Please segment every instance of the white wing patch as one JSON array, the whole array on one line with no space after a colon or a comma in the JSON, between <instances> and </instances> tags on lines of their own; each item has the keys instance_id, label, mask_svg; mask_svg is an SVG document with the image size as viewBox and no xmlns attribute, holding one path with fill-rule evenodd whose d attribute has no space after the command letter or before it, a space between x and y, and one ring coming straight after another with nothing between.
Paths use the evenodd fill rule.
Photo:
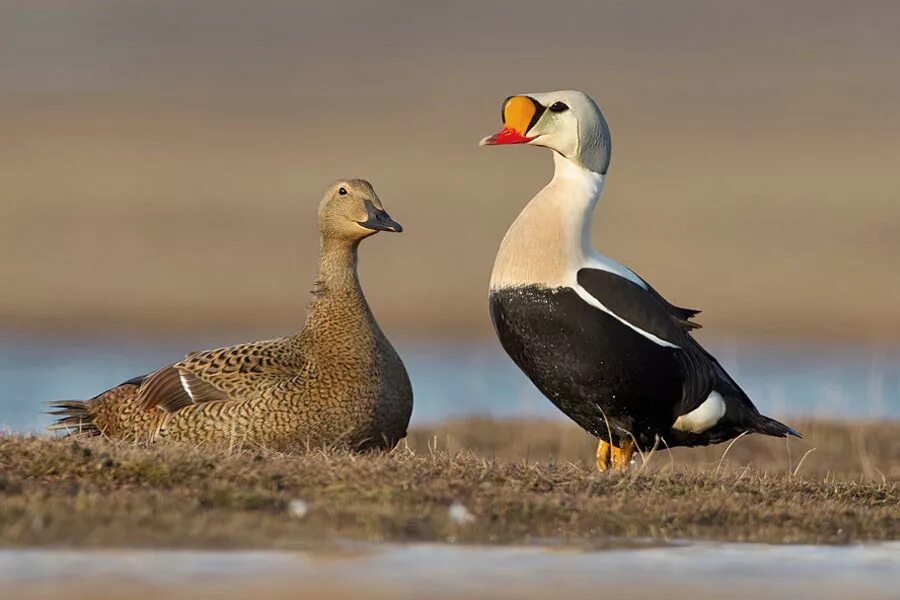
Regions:
<instances>
[{"instance_id":1,"label":"white wing patch","mask_svg":"<svg viewBox=\"0 0 900 600\"><path fill-rule=\"evenodd\" d=\"M571 287L579 296L583 300L590 305L595 307L612 316L619 321L658 345L671 348L680 349L680 346L662 339L657 336L638 327L617 315L605 306L598 300L580 285L576 282L571 282Z\"/></svg>"},{"instance_id":2,"label":"white wing patch","mask_svg":"<svg viewBox=\"0 0 900 600\"><path fill-rule=\"evenodd\" d=\"M672 428L681 431L696 433L701 433L715 426L724 415L726 411L726 407L723 397L717 391L712 391L704 402L695 409L688 413L677 418Z\"/></svg>"},{"instance_id":3,"label":"white wing patch","mask_svg":"<svg viewBox=\"0 0 900 600\"><path fill-rule=\"evenodd\" d=\"M193 402L195 398L191 390L188 382L186 378L183 374L179 374L180 381L184 389Z\"/></svg>"}]
</instances>

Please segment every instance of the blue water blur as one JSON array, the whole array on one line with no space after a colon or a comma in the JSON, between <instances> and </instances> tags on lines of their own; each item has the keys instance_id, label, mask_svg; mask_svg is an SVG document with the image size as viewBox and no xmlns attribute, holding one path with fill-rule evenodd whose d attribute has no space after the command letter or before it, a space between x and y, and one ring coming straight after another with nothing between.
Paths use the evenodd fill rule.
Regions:
<instances>
[{"instance_id":1,"label":"blue water blur","mask_svg":"<svg viewBox=\"0 0 900 600\"><path fill-rule=\"evenodd\" d=\"M900 348L870 345L833 345L790 343L712 343L706 343L764 413L776 416L810 416L875 420L900 418ZM203 338L149 343L137 338L79 339L38 337L19 334L0 335L0 428L16 431L38 430L51 422L41 403L47 400L88 398L127 379L181 358L186 351L240 342L244 338ZM466 343L417 340L400 340L397 345L411 375L415 393L413 424L432 423L448 418L472 416L564 418L515 367L493 340Z\"/></svg>"}]
</instances>

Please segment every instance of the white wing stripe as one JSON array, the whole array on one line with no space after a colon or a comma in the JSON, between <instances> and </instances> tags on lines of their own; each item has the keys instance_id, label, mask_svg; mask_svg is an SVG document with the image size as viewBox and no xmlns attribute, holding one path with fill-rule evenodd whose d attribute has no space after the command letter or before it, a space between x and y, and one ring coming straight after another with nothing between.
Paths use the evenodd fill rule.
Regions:
<instances>
[{"instance_id":1,"label":"white wing stripe","mask_svg":"<svg viewBox=\"0 0 900 600\"><path fill-rule=\"evenodd\" d=\"M655 335L636 326L617 315L606 307L598 300L580 285L574 283L571 287L585 302L605 312L648 339L661 346L680 349L680 346L674 344L664 340Z\"/></svg>"},{"instance_id":2,"label":"white wing stripe","mask_svg":"<svg viewBox=\"0 0 900 600\"><path fill-rule=\"evenodd\" d=\"M194 395L191 390L187 380L183 374L179 374L180 381L184 389L193 402L195 400Z\"/></svg>"}]
</instances>

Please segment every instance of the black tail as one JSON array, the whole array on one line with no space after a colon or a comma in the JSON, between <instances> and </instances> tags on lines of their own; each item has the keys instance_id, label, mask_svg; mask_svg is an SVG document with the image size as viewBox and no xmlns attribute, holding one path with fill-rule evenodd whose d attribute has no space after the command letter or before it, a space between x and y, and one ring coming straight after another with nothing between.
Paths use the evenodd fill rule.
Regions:
<instances>
[{"instance_id":1,"label":"black tail","mask_svg":"<svg viewBox=\"0 0 900 600\"><path fill-rule=\"evenodd\" d=\"M799 438L804 437L799 432L774 419L765 416L760 414L757 421L755 432L761 433L776 437L786 437L791 436Z\"/></svg>"},{"instance_id":2,"label":"black tail","mask_svg":"<svg viewBox=\"0 0 900 600\"><path fill-rule=\"evenodd\" d=\"M747 431L783 438L790 436L799 438L803 437L799 432L774 419L761 414L755 406L749 397L713 356L707 351L701 348L714 367L719 379L718 385L722 388L721 392L727 404L730 400L734 400L733 409L737 409L737 414L742 415L734 419L734 426Z\"/></svg>"},{"instance_id":3,"label":"black tail","mask_svg":"<svg viewBox=\"0 0 900 600\"><path fill-rule=\"evenodd\" d=\"M51 431L65 431L71 434L79 433L98 436L101 432L99 428L94 422L94 418L87 405L87 401L65 400L67 401L54 401L45 403L53 409L47 413L58 417L57 421L46 428Z\"/></svg>"}]
</instances>

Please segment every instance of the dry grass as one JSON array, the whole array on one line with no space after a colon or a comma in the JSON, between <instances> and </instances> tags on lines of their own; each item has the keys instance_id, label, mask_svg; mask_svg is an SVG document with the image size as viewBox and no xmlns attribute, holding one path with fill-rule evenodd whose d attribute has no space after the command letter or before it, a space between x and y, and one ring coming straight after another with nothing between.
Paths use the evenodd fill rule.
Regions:
<instances>
[{"instance_id":1,"label":"dry grass","mask_svg":"<svg viewBox=\"0 0 900 600\"><path fill-rule=\"evenodd\" d=\"M738 441L723 460L723 447L703 451L660 453L625 474L599 474L578 459L590 457L590 442L571 428L553 423L470 421L412 433L408 444L390 454L356 455L335 451L315 451L289 456L261 450L222 455L176 446L140 447L116 445L100 440L67 440L10 436L0 439L0 544L11 545L234 547L302 548L335 538L405 541L524 542L535 539L592 545L620 543L622 539L701 539L823 543L900 538L900 493L895 486L900 466L899 425L847 427L808 423L806 429L818 448L797 469L802 452L797 444L789 460L782 444L748 438ZM474 515L474 524L458 524L449 517L448 507L457 500ZM310 512L302 519L291 516L290 501L306 500Z\"/></svg>"},{"instance_id":2,"label":"dry grass","mask_svg":"<svg viewBox=\"0 0 900 600\"><path fill-rule=\"evenodd\" d=\"M804 438L787 440L756 435L746 436L727 444L698 448L658 449L648 460L646 470L655 471L696 467L704 471L750 468L773 475L790 475L813 480L900 482L900 423L850 423L810 420L790 420L790 424L803 433ZM417 451L432 446L453 453L470 450L481 456L502 460L528 460L584 463L586 469L596 447L596 440L566 421L553 421L471 419L445 422L433 428L419 427L411 431L408 444Z\"/></svg>"}]
</instances>

